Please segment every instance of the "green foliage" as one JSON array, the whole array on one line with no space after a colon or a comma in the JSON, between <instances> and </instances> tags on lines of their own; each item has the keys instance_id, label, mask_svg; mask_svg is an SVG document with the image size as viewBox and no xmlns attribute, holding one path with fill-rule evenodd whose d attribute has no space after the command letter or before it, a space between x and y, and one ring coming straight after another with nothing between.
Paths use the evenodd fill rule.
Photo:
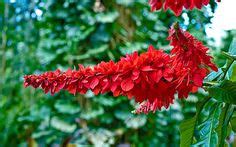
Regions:
<instances>
[{"instance_id":1,"label":"green foliage","mask_svg":"<svg viewBox=\"0 0 236 147\"><path fill-rule=\"evenodd\" d=\"M221 69L216 73L212 73L215 77L219 77L220 75L224 76L220 78L226 79L230 79L228 80L224 80L209 88L208 87L209 95L211 96L219 101L231 104L236 104L236 98L235 100L236 94L236 82L230 81L230 80L234 78L234 73L233 75L234 69L234 63L236 59L236 58L233 57L236 55L236 41L234 38L233 40L228 51L228 53L224 53L223 51L224 55L228 58L228 61L225 66L224 71L224 75L223 75L223 71ZM210 74L208 77L209 77L212 75Z\"/></svg>"},{"instance_id":2,"label":"green foliage","mask_svg":"<svg viewBox=\"0 0 236 147\"><path fill-rule=\"evenodd\" d=\"M236 104L236 98L235 100L236 94L236 82L233 82L228 80L224 80L224 81L220 83L215 86L210 87L208 90L209 91L209 95L213 97L219 101L231 104Z\"/></svg>"},{"instance_id":3,"label":"green foliage","mask_svg":"<svg viewBox=\"0 0 236 147\"><path fill-rule=\"evenodd\" d=\"M180 145L181 147L188 146L208 146L217 145L218 141L218 137L216 132L215 130L217 127L221 110L221 104L217 103L215 103L215 101L210 98L209 98L204 101L198 104L198 106L196 114L194 117L189 119L182 122L180 126L181 138Z\"/></svg>"},{"instance_id":4,"label":"green foliage","mask_svg":"<svg viewBox=\"0 0 236 147\"><path fill-rule=\"evenodd\" d=\"M230 121L231 127L232 125L232 129L235 133L236 131L236 112L234 112L231 120Z\"/></svg>"},{"instance_id":5,"label":"green foliage","mask_svg":"<svg viewBox=\"0 0 236 147\"><path fill-rule=\"evenodd\" d=\"M219 118L221 111L221 104L217 103L213 100L209 100L209 101L205 103L201 111L197 120L197 124L195 127L195 133L194 131L196 141L193 142L193 146L216 146L218 142L218 138L217 134L215 130L216 129L218 124L219 124Z\"/></svg>"},{"instance_id":6,"label":"green foliage","mask_svg":"<svg viewBox=\"0 0 236 147\"><path fill-rule=\"evenodd\" d=\"M228 144L225 139L230 134L231 130L230 125L229 127L229 122L232 116L232 114L234 111L234 107L233 107L230 105L225 105L223 109L219 120L219 124L216 130L218 134L219 141L218 142L219 146L227 146Z\"/></svg>"},{"instance_id":7,"label":"green foliage","mask_svg":"<svg viewBox=\"0 0 236 147\"><path fill-rule=\"evenodd\" d=\"M187 120L185 120L181 123L180 128L180 132L181 132L180 136L181 136L180 138L181 142L180 140L180 145L181 147L190 146L192 143L194 133L194 129L196 124L197 117L196 116Z\"/></svg>"},{"instance_id":8,"label":"green foliage","mask_svg":"<svg viewBox=\"0 0 236 147\"><path fill-rule=\"evenodd\" d=\"M234 108L233 104L235 104L236 90L236 82L231 81L225 79L232 79L233 74L232 69L235 60L234 56L235 50L235 42L233 41L231 45L228 53L224 52L223 51L223 55L228 58L228 61L223 68L219 68L218 72L211 72L205 79L206 88L209 93L209 97L204 99L198 106L196 114L193 118L183 121L180 126L181 140L181 146L223 146L227 146L230 144L225 140L230 134L232 130L230 124L234 127L232 124L234 119L233 118Z\"/></svg>"},{"instance_id":9,"label":"green foliage","mask_svg":"<svg viewBox=\"0 0 236 147\"><path fill-rule=\"evenodd\" d=\"M236 38L234 38L233 41L232 41L230 46L229 49L228 53L231 55L236 56Z\"/></svg>"},{"instance_id":10,"label":"green foliage","mask_svg":"<svg viewBox=\"0 0 236 147\"><path fill-rule=\"evenodd\" d=\"M220 67L217 72L215 71L210 72L206 78L203 80L206 82L219 81L222 77L224 73L222 69Z\"/></svg>"}]
</instances>

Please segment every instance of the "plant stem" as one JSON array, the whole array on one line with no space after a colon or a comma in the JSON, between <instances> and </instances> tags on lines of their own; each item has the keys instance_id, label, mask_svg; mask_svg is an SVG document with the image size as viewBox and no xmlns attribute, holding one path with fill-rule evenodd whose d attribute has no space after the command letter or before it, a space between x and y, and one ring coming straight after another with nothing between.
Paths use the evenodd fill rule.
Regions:
<instances>
[{"instance_id":1,"label":"plant stem","mask_svg":"<svg viewBox=\"0 0 236 147\"><path fill-rule=\"evenodd\" d=\"M223 53L221 54L231 60L236 60L236 56L235 55L231 55L228 53L223 51L220 53Z\"/></svg>"},{"instance_id":2,"label":"plant stem","mask_svg":"<svg viewBox=\"0 0 236 147\"><path fill-rule=\"evenodd\" d=\"M212 82L205 82L204 81L203 86L214 86L218 84L219 83L215 82L211 81Z\"/></svg>"}]
</instances>

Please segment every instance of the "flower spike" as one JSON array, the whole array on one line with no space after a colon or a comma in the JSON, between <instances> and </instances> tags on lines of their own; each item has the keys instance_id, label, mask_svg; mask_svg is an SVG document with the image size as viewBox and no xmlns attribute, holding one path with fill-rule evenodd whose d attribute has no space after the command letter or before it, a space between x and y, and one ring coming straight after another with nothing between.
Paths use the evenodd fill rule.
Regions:
<instances>
[{"instance_id":1,"label":"flower spike","mask_svg":"<svg viewBox=\"0 0 236 147\"><path fill-rule=\"evenodd\" d=\"M49 92L52 94L56 93L62 90L66 90L75 95L77 93L84 94L89 90L93 91L95 95L102 93L110 92L115 96L121 96L119 95L127 96L129 99L134 98L137 103L140 103L140 107L134 112L141 113L155 112L163 107L168 108L170 104L172 104L174 100L174 94L178 92L179 98L187 98L190 92L196 92L200 86L202 87L203 80L209 71L209 68L217 71L217 67L211 62L211 56L207 55L208 48L190 34L180 28L178 24L174 24L169 31L169 35L168 40L170 40L170 44L173 48L170 55L161 50L156 50L153 46L149 46L148 51L139 55L135 52L122 58L116 63L112 61L106 62L102 62L93 67L84 67L83 65L79 65L79 70L74 70L68 69L67 71L63 72L59 70L46 72L39 75L26 75L24 78L24 86L26 87L31 86L35 88L42 88L46 94Z\"/></svg>"}]
</instances>

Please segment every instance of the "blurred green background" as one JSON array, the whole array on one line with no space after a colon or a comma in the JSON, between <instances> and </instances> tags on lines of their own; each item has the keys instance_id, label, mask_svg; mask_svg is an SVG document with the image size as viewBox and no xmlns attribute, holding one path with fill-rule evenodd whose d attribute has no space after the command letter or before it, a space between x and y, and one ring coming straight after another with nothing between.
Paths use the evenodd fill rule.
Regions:
<instances>
[{"instance_id":1,"label":"blurred green background","mask_svg":"<svg viewBox=\"0 0 236 147\"><path fill-rule=\"evenodd\" d=\"M77 68L77 64L94 65L102 61L117 60L123 55L136 51L145 52L149 43L168 52L171 48L167 39L168 29L174 21L179 21L181 26L189 31L211 48L211 52L218 66L224 65L225 61L219 54L220 50L227 50L236 31L227 31L222 46L214 46L215 42L213 38L206 38L205 26L209 25L217 4L212 1L210 6L205 7L201 10L185 11L181 17L175 17L172 12L151 12L146 0L22 0L16 0L6 1L0 0L0 28L1 32L0 57L0 146L86 146L90 145L99 146L117 146L121 147L136 146L168 146L172 147L179 146L179 124L185 118L193 116L195 112L195 103L206 94L202 89L195 95L190 95L189 100L178 101L168 109L146 115L135 115L130 112L135 109L136 105L134 101L130 101L125 97L119 97L115 98L110 94L94 96L91 91L84 95L71 95L66 92L61 92L52 96L48 94L44 94L42 90L27 89L23 88L23 75L28 74L38 74L49 70L73 68Z\"/></svg>"}]
</instances>

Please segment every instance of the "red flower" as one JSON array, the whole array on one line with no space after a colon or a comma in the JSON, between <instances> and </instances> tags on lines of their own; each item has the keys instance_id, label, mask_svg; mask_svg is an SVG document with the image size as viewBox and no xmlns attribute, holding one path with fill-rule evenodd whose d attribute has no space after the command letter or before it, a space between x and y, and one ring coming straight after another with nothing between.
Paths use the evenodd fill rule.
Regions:
<instances>
[{"instance_id":1,"label":"red flower","mask_svg":"<svg viewBox=\"0 0 236 147\"><path fill-rule=\"evenodd\" d=\"M149 0L149 3L151 7L152 12L153 11L161 9L163 6L164 10L170 9L174 12L176 16L179 16L181 13L183 9L184 8L192 10L192 9L196 7L196 8L201 9L203 5L208 5L210 0ZM220 2L220 0L216 0L219 2Z\"/></svg>"},{"instance_id":2,"label":"red flower","mask_svg":"<svg viewBox=\"0 0 236 147\"><path fill-rule=\"evenodd\" d=\"M187 97L188 97L189 92L196 92L198 88L202 86L203 80L207 74L208 70L207 67L209 67L213 70L217 71L218 70L216 66L211 62L212 57L208 55L207 54L208 48L206 47L199 41L190 34L187 32L180 29L177 23L169 30L169 35L168 40L170 40L170 45L174 46L171 52L173 62L173 66L175 70L176 76L177 87L176 87L180 98Z\"/></svg>"},{"instance_id":3,"label":"red flower","mask_svg":"<svg viewBox=\"0 0 236 147\"><path fill-rule=\"evenodd\" d=\"M63 89L68 91L73 94L79 93L84 94L88 89L92 90L96 94L110 92L115 96L123 95L129 98L135 98L136 102L149 104L151 108L148 108L148 111L155 111L163 106L167 108L169 104L173 102L175 90L174 90L172 82L174 75L173 71L171 68L170 56L162 51L160 50L156 50L150 45L148 52L144 53L139 56L137 52L136 52L121 59L119 62L115 63L113 61L107 62L103 62L99 64L94 67L89 67L85 68L80 64L80 70L69 70L65 72L61 72L59 69L54 72L47 72L40 75L29 75L24 77L25 79L24 85L26 87L30 85L36 88L41 86L45 93L49 92L49 91L53 94ZM173 89L170 93L169 89Z\"/></svg>"},{"instance_id":4,"label":"red flower","mask_svg":"<svg viewBox=\"0 0 236 147\"><path fill-rule=\"evenodd\" d=\"M114 96L124 95L128 97L129 99L134 98L136 102L141 104L139 108L135 111L138 113L142 112L147 113L151 111L154 112L158 109L162 109L163 105L166 109L173 102L175 93L178 93L179 98L186 98L190 92L196 92L198 88L202 86L203 81L208 71L208 66L214 70L217 70L216 66L211 62L211 57L207 53L208 48L207 48L190 34L180 29L177 24L170 29L168 38L173 48L170 56L161 50L155 50L153 46L149 47L148 51L140 55L136 52L125 57L121 58L121 60L116 63L112 61L108 62L103 62L93 67L84 67L79 64L79 70L72 70L70 69L65 72L58 70L51 72L47 72L40 75L29 75L24 77L25 79L24 83L25 87L32 86L35 88L41 87L44 91L46 93L50 91L53 94L62 90L66 90L73 94L79 93L83 94L90 90L92 90L96 95L100 93L112 92Z\"/></svg>"},{"instance_id":5,"label":"red flower","mask_svg":"<svg viewBox=\"0 0 236 147\"><path fill-rule=\"evenodd\" d=\"M168 40L170 40L170 45L174 46L173 47L172 51L171 49L171 54L174 55L172 59L176 60L173 62L176 64L185 64L189 67L195 67L202 66L206 67L208 66L212 69L216 71L217 71L217 67L211 62L212 57L206 54L209 49L202 44L203 43L199 41L195 38L189 33L180 29L178 23L175 23L171 28L169 31L169 35Z\"/></svg>"}]
</instances>

